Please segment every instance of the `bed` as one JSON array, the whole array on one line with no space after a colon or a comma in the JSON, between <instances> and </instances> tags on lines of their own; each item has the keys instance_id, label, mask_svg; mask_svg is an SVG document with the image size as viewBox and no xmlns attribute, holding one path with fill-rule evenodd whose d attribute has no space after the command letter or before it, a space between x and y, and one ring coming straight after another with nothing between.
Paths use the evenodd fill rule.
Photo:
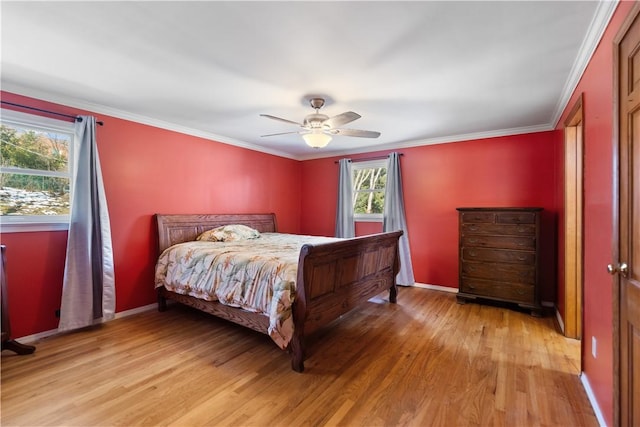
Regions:
<instances>
[{"instance_id":1,"label":"bed","mask_svg":"<svg viewBox=\"0 0 640 427\"><path fill-rule=\"evenodd\" d=\"M320 243L306 243L301 246L297 259L295 293L290 309L293 326L292 335L286 346L291 358L291 366L294 371L303 372L305 355L304 337L382 292L389 290L389 301L395 304L397 296L395 278L399 269L398 240L403 231L395 231L348 239L326 240ZM235 224L244 225L265 234L276 233L276 214L208 214L202 215L156 214L158 236L158 255L163 254L167 248L193 241L203 232L225 225ZM224 304L216 300L211 301L169 290L156 273L156 285L159 311L166 311L168 299L175 301L269 335L270 319L267 315Z\"/></svg>"}]
</instances>

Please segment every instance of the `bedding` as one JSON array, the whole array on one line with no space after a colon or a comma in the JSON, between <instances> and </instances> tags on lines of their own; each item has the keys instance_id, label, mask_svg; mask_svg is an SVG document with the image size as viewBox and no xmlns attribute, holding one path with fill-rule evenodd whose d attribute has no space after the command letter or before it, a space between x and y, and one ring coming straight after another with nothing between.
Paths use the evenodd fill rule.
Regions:
<instances>
[{"instance_id":1,"label":"bedding","mask_svg":"<svg viewBox=\"0 0 640 427\"><path fill-rule=\"evenodd\" d=\"M172 292L208 301L217 301L225 305L242 308L246 310L268 316L269 320L268 334L280 348L285 349L291 340L294 329L294 321L292 315L292 304L296 295L296 282L300 252L303 245L328 243L344 239L274 233L261 233L234 226L227 229L221 227L201 233L197 240L173 245L162 252L156 264L155 281L156 288L163 287Z\"/></svg>"}]
</instances>

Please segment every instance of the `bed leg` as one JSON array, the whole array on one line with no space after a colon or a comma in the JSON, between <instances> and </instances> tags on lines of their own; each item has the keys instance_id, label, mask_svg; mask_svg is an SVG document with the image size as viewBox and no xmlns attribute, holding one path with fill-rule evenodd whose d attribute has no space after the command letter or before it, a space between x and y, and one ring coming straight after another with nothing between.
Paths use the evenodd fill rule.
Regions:
<instances>
[{"instance_id":1,"label":"bed leg","mask_svg":"<svg viewBox=\"0 0 640 427\"><path fill-rule=\"evenodd\" d=\"M302 343L302 338L294 333L294 335L291 340L289 344L289 351L291 358L291 365L293 370L300 373L304 372L304 349Z\"/></svg>"},{"instance_id":2,"label":"bed leg","mask_svg":"<svg viewBox=\"0 0 640 427\"><path fill-rule=\"evenodd\" d=\"M397 285L393 284L389 290L389 301L392 303L396 303L397 301L397 295L398 291L397 289Z\"/></svg>"},{"instance_id":3,"label":"bed leg","mask_svg":"<svg viewBox=\"0 0 640 427\"><path fill-rule=\"evenodd\" d=\"M166 298L159 293L158 292L157 300L158 306L158 310L159 312L163 312L167 310L167 302Z\"/></svg>"}]
</instances>

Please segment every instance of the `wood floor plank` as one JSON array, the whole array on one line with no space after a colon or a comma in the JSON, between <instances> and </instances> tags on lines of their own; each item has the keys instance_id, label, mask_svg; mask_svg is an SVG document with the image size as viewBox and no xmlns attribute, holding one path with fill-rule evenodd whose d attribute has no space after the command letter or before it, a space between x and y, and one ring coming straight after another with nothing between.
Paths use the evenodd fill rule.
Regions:
<instances>
[{"instance_id":1,"label":"wood floor plank","mask_svg":"<svg viewBox=\"0 0 640 427\"><path fill-rule=\"evenodd\" d=\"M537 318L510 308L476 304L458 305L453 294L416 288L401 288L398 305L388 304L382 296L343 317L308 337L308 354L303 375L291 370L289 357L266 336L175 304L166 312L151 311L120 319L96 327L39 340L35 354L20 357L8 351L2 352L1 377L2 426L62 425L71 426L281 426L302 425L325 426L487 426L491 425L546 426L598 426L597 422L578 377L580 342L564 338L555 328L552 317Z\"/></svg>"}]
</instances>

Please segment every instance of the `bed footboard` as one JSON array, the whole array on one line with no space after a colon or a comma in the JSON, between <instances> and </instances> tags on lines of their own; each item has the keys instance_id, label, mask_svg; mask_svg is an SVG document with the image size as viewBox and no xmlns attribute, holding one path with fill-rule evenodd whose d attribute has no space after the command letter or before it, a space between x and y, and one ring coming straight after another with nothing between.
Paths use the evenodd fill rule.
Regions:
<instances>
[{"instance_id":1,"label":"bed footboard","mask_svg":"<svg viewBox=\"0 0 640 427\"><path fill-rule=\"evenodd\" d=\"M298 270L296 301L293 308L294 326L294 335L290 344L293 370L303 372L304 351L303 340L305 334L311 333L362 303L386 290L389 290L389 301L395 304L397 295L395 278L399 270L398 239L404 232L395 231L324 244L304 245L300 254Z\"/></svg>"}]
</instances>

